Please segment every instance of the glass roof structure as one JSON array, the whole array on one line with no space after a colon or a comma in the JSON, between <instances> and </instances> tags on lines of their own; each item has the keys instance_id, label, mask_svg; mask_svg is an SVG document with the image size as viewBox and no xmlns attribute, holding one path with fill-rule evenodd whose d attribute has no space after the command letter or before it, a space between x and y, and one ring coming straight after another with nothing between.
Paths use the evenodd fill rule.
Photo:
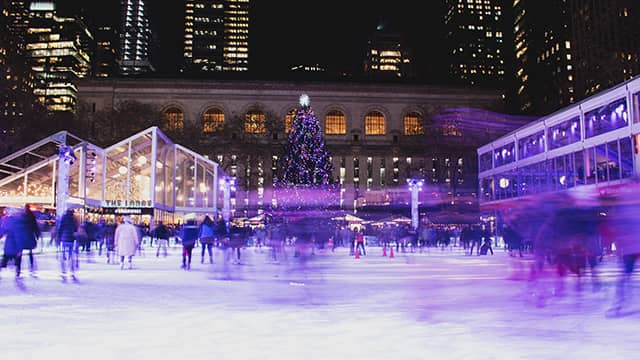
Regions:
<instances>
[{"instance_id":1,"label":"glass roof structure","mask_svg":"<svg viewBox=\"0 0 640 360\"><path fill-rule=\"evenodd\" d=\"M218 190L218 178L223 176L217 163L183 146L173 143L158 127L151 127L106 148L102 148L65 131L58 132L0 160L0 206L22 206L27 203L40 205L44 207L55 208L57 179L60 159L58 155L61 145L72 146L76 158L69 171L68 207L81 208L152 208L169 212L192 213L216 213L222 205L222 197Z\"/></svg>"}]
</instances>

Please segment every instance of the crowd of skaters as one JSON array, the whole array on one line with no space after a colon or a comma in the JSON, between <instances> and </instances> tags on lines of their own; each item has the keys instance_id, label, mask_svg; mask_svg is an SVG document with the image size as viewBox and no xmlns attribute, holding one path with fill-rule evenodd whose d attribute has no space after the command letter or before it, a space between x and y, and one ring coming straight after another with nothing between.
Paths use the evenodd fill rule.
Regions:
<instances>
[{"instance_id":1,"label":"crowd of skaters","mask_svg":"<svg viewBox=\"0 0 640 360\"><path fill-rule=\"evenodd\" d=\"M375 238L380 246L400 252L421 252L429 248L450 249L452 241L469 255L493 255L492 240L493 235L485 225L448 226L422 223L414 230L409 223L387 224L380 226L354 226L326 221L293 221L285 216L267 217L263 226L256 227L242 226L223 220L221 216L213 217L207 216L199 223L193 218L182 224L164 224L161 220L152 226L133 223L129 216L119 217L117 223L108 223L103 220L94 223L88 220L80 223L72 210L67 210L52 228L52 241L57 247L61 275L64 279L69 273L74 280L79 267L79 255L105 257L107 263L119 264L122 270L133 269L134 256L142 254L147 241L157 257L168 255L168 249L173 246L182 246L181 269L190 270L194 248L200 246L200 264L214 264L214 251L221 251L225 271L229 271L228 263L240 264L242 251L251 241L258 250L267 249L267 260L276 263L289 260L287 248L293 247L293 257L305 262L317 249L333 251L338 247L348 247L350 255L367 256L367 238ZM512 257L533 259L529 277L532 283L538 287L543 275L551 270L557 280L552 292L561 293L566 275L571 272L580 277L589 274L595 288L599 287L598 266L605 255L619 255L624 275L617 284L617 307L628 297L630 279L640 253L638 220L640 205L619 197L611 196L585 202L571 192L559 192L540 197L526 206L505 216L504 224L500 230L507 251ZM7 208L1 222L0 236L5 238L0 270L14 263L17 278L21 277L22 257L27 254L30 273L34 276L36 268L33 251L42 239L41 230L28 205L23 208Z\"/></svg>"}]
</instances>

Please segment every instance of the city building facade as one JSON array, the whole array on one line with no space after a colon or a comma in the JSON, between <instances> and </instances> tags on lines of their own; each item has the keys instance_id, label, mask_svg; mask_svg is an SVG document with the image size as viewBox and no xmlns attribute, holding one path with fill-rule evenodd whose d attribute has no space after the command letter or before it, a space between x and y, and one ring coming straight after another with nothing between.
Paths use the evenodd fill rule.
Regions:
<instances>
[{"instance_id":1,"label":"city building facade","mask_svg":"<svg viewBox=\"0 0 640 360\"><path fill-rule=\"evenodd\" d=\"M151 58L150 50L152 40L147 6L144 0L123 0L121 3L121 17L119 47L119 56L118 61L120 74L125 76L138 75L155 71Z\"/></svg>"},{"instance_id":2,"label":"city building facade","mask_svg":"<svg viewBox=\"0 0 640 360\"><path fill-rule=\"evenodd\" d=\"M477 204L475 148L524 123L485 109L501 110L503 103L501 95L494 91L412 85L390 85L286 82L168 80L115 80L86 80L81 85L82 101L97 112L110 111L124 101L134 99L154 106L161 115L161 126L170 137L189 133L189 145L218 163L226 174L237 178L238 191L233 194L233 206L236 213L250 215L269 209L278 202L272 188L281 170L279 165L300 94L309 94L312 107L319 120L331 158L334 182L339 185L341 206L345 209L360 211L367 207L408 204L406 179L416 177L424 178L429 184L421 195L422 204L434 206L444 203L463 203L471 207Z\"/></svg>"},{"instance_id":3,"label":"city building facade","mask_svg":"<svg viewBox=\"0 0 640 360\"><path fill-rule=\"evenodd\" d=\"M377 26L367 45L364 67L365 76L371 79L407 79L412 77L411 69L412 63L408 50L405 45L401 34L391 30L386 23L382 23Z\"/></svg>"},{"instance_id":4,"label":"city building facade","mask_svg":"<svg viewBox=\"0 0 640 360\"><path fill-rule=\"evenodd\" d=\"M184 36L184 63L182 71L200 73L229 71L234 72L248 71L249 25L249 0L186 0L185 5Z\"/></svg>"},{"instance_id":5,"label":"city building facade","mask_svg":"<svg viewBox=\"0 0 640 360\"><path fill-rule=\"evenodd\" d=\"M635 78L543 117L536 121L478 148L479 187L480 191L480 209L488 218L501 219L507 213L526 205L528 200L533 200L551 192L575 191L594 196L615 192L640 174L640 158L638 148L640 141L640 78Z\"/></svg>"},{"instance_id":6,"label":"city building facade","mask_svg":"<svg viewBox=\"0 0 640 360\"><path fill-rule=\"evenodd\" d=\"M34 104L33 93L33 76L28 66L25 62L25 52L24 35L28 20L28 8L24 1L2 0L0 4L0 117L1 121L0 130L4 133L12 133L15 127L24 121L24 116Z\"/></svg>"},{"instance_id":7,"label":"city building facade","mask_svg":"<svg viewBox=\"0 0 640 360\"><path fill-rule=\"evenodd\" d=\"M547 1L519 0L512 3L515 59L515 74L514 93L519 111L534 114L547 114L581 100L602 90L629 79L640 72L640 31L636 25L640 16L640 5L637 1L629 0L606 1L602 0L577 0Z\"/></svg>"},{"instance_id":8,"label":"city building facade","mask_svg":"<svg viewBox=\"0 0 640 360\"><path fill-rule=\"evenodd\" d=\"M67 112L76 110L77 100L77 90L76 81L89 75L91 68L91 60L89 54L89 47L94 38L83 22L78 19L58 17L54 3L50 1L43 2L31 2L29 14L29 26L26 33L26 50L28 61L35 78L34 93L39 103L45 106L48 112Z\"/></svg>"},{"instance_id":9,"label":"city building facade","mask_svg":"<svg viewBox=\"0 0 640 360\"><path fill-rule=\"evenodd\" d=\"M95 50L93 54L92 75L93 77L102 78L112 77L118 75L117 52L117 48L119 43L117 30L111 26L100 26L95 31Z\"/></svg>"},{"instance_id":10,"label":"city building facade","mask_svg":"<svg viewBox=\"0 0 640 360\"><path fill-rule=\"evenodd\" d=\"M447 0L445 20L446 38L448 46L449 70L452 79L464 84L500 88L506 88L504 83L506 67L505 61L506 51L506 44L505 35L508 30L505 13L505 0L477 0L471 1Z\"/></svg>"},{"instance_id":11,"label":"city building facade","mask_svg":"<svg viewBox=\"0 0 640 360\"><path fill-rule=\"evenodd\" d=\"M575 80L575 53L571 43L571 27L568 5L566 1L547 1L544 6L540 6L540 1L526 0L522 0L513 2L513 9L514 19L513 28L515 60L515 91L518 110L527 113L549 113L576 101Z\"/></svg>"}]
</instances>

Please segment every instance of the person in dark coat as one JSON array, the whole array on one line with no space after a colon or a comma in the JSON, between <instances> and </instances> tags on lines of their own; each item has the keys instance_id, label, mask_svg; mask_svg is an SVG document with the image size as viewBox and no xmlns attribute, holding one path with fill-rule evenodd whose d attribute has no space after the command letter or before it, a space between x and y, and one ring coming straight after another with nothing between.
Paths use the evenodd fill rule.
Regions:
<instances>
[{"instance_id":1,"label":"person in dark coat","mask_svg":"<svg viewBox=\"0 0 640 360\"><path fill-rule=\"evenodd\" d=\"M205 217L201 225L200 225L198 237L202 248L201 259L201 263L204 263L205 255L205 251L208 251L209 258L209 262L213 265L213 252L212 248L215 241L216 235L216 227L213 221L209 216L205 216Z\"/></svg>"},{"instance_id":2,"label":"person in dark coat","mask_svg":"<svg viewBox=\"0 0 640 360\"><path fill-rule=\"evenodd\" d=\"M32 276L35 276L35 261L33 251L37 246L37 242L41 237L41 232L35 216L27 204L24 209L24 216L26 229L25 238L25 242L23 245L23 250L28 250L29 262L29 269Z\"/></svg>"},{"instance_id":3,"label":"person in dark coat","mask_svg":"<svg viewBox=\"0 0 640 360\"><path fill-rule=\"evenodd\" d=\"M167 257L167 251L169 244L169 239L171 235L171 231L166 227L162 221L158 221L158 225L151 231L152 239L155 237L157 245L156 257L159 257L161 246L164 251L164 257Z\"/></svg>"},{"instance_id":4,"label":"person in dark coat","mask_svg":"<svg viewBox=\"0 0 640 360\"><path fill-rule=\"evenodd\" d=\"M66 277L66 273L68 267L71 272L72 276L75 280L75 274L77 270L77 248L75 234L78 229L78 223L74 216L73 211L70 209L65 211L61 218L57 227L57 240L61 246L62 254L60 257L61 265L61 275L65 281Z\"/></svg>"},{"instance_id":5,"label":"person in dark coat","mask_svg":"<svg viewBox=\"0 0 640 360\"><path fill-rule=\"evenodd\" d=\"M6 236L4 244L4 250L2 258L0 262L0 270L7 267L9 261L13 260L15 265L16 273L16 279L20 278L21 268L21 264L23 245L22 236L27 233L26 228L26 222L24 216L19 209L6 209L6 215L2 220L2 224L0 227L0 237Z\"/></svg>"},{"instance_id":6,"label":"person in dark coat","mask_svg":"<svg viewBox=\"0 0 640 360\"><path fill-rule=\"evenodd\" d=\"M180 233L181 242L183 247L182 262L182 269L190 270L191 259L192 257L192 252L198 238L199 229L194 219L189 219L183 227Z\"/></svg>"}]
</instances>

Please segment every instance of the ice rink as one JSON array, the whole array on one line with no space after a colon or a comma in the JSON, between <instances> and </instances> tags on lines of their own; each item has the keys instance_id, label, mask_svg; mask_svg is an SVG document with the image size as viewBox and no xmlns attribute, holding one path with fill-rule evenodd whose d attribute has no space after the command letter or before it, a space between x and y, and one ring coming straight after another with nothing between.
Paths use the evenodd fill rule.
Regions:
<instances>
[{"instance_id":1,"label":"ice rink","mask_svg":"<svg viewBox=\"0 0 640 360\"><path fill-rule=\"evenodd\" d=\"M107 264L104 257L80 257L79 281L61 281L55 253L50 250L37 256L38 277L30 277L25 260L23 280L15 281L13 267L0 271L0 351L3 359L305 359L629 359L639 358L640 350L640 306L637 299L629 299L619 317L608 316L607 309L612 306L620 267L615 257L605 257L598 269L602 287L594 287L589 276L579 279L573 274L565 278L562 287L556 277L549 275L534 283L528 280L529 258L513 258L499 248L493 256L468 256L458 248L420 253L396 253L395 258L383 257L381 248L370 248L367 255L355 260L343 247L333 253L320 250L305 264L291 256L278 264L270 261L267 250L243 249L241 264L229 264L229 279L225 274L220 251L216 252L214 264L200 264L200 248L195 248L191 271L180 270L180 248L174 247L167 257L155 257L155 249L147 248L144 254L133 258L133 270L121 270L119 265ZM636 277L631 284L636 295L639 290Z\"/></svg>"}]
</instances>

